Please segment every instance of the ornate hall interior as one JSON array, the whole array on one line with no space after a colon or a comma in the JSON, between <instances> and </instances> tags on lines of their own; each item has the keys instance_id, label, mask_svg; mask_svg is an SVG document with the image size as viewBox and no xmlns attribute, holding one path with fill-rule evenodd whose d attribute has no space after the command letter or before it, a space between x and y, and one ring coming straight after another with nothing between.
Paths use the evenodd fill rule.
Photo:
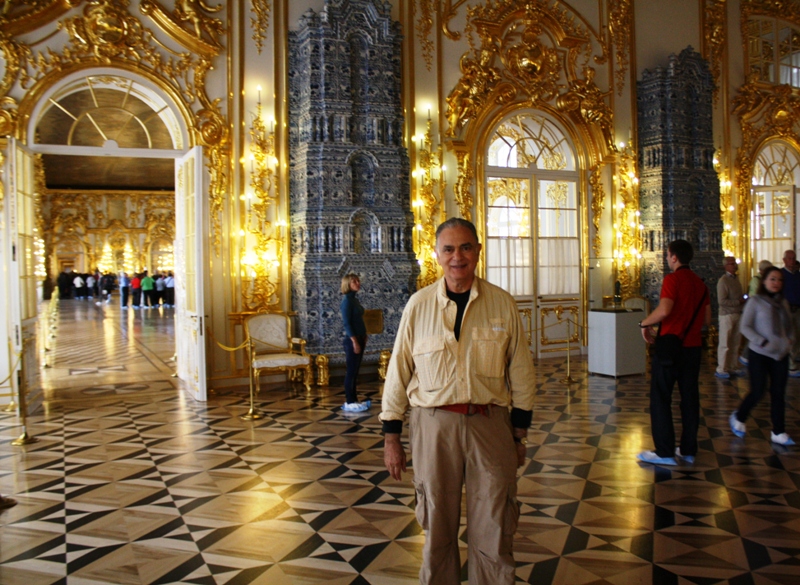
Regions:
<instances>
[{"instance_id":1,"label":"ornate hall interior","mask_svg":"<svg viewBox=\"0 0 800 585\"><path fill-rule=\"evenodd\" d=\"M390 585L417 583L424 535L414 515L413 467L397 482L384 469L380 413L382 383L404 307L413 293L439 280L435 228L450 216L471 220L483 247L476 274L514 296L534 360L536 400L525 465L518 470L521 517L514 539L517 583L789 584L800 579L800 451L770 444L769 401L755 409L744 439L731 434L727 419L749 387L747 377L715 378L717 333L716 285L726 256L735 256L744 287L765 259L780 267L784 250L798 249L800 164L800 0L216 0L34 0L0 3L0 327L0 497L0 557L0 584L11 585L328 583ZM605 348L591 322L598 310L618 306L642 316L657 307L669 242L680 237L695 246L692 267L710 287L714 315L704 334L699 452L695 464L671 468L639 464L634 455L650 447L649 366L623 376L592 365ZM359 388L373 404L363 413L344 413L341 278L358 273L370 336ZM112 289L110 298L77 299L69 284L77 274L132 274L174 273L175 303L133 309ZM286 319L281 339L301 367L265 371L255 394L248 322L265 313ZM800 438L799 381L787 387L787 432ZM462 578L467 581L467 526L461 517ZM630 352L646 364L643 342Z\"/></svg>"}]
</instances>

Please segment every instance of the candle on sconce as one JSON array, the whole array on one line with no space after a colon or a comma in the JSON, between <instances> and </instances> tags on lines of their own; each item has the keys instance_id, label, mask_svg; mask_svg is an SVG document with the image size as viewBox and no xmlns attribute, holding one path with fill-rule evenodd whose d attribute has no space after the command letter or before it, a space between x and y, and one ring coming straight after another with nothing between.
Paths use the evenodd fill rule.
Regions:
<instances>
[{"instance_id":1,"label":"candle on sconce","mask_svg":"<svg viewBox=\"0 0 800 585\"><path fill-rule=\"evenodd\" d=\"M257 87L258 98L257 102L260 107L261 104L261 87L259 84Z\"/></svg>"}]
</instances>

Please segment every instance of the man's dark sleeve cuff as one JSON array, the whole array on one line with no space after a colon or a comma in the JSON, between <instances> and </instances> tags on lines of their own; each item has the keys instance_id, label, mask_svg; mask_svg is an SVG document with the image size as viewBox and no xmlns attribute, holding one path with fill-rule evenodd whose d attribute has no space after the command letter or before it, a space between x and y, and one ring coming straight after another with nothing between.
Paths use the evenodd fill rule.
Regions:
<instances>
[{"instance_id":1,"label":"man's dark sleeve cuff","mask_svg":"<svg viewBox=\"0 0 800 585\"><path fill-rule=\"evenodd\" d=\"M524 410L513 407L510 414L512 427L528 429L531 425L532 419L532 410ZM384 423L384 429L386 424Z\"/></svg>"},{"instance_id":2,"label":"man's dark sleeve cuff","mask_svg":"<svg viewBox=\"0 0 800 585\"><path fill-rule=\"evenodd\" d=\"M382 430L384 434L401 434L402 430L403 420L390 420L388 421L383 421L382 426Z\"/></svg>"}]
</instances>

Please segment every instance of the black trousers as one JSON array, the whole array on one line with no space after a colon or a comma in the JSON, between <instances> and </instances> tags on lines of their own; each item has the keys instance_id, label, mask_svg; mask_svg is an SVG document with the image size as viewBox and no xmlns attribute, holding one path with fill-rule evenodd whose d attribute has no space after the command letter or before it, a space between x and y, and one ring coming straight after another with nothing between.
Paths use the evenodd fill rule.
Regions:
<instances>
[{"instance_id":1,"label":"black trousers","mask_svg":"<svg viewBox=\"0 0 800 585\"><path fill-rule=\"evenodd\" d=\"M351 337L344 337L343 344L346 356L346 372L344 385L345 391L345 399L347 403L358 402L356 387L357 377L359 372L365 349L366 341L366 337L359 337L358 340L361 347L361 352L356 355Z\"/></svg>"},{"instance_id":2,"label":"black trousers","mask_svg":"<svg viewBox=\"0 0 800 585\"><path fill-rule=\"evenodd\" d=\"M124 286L126 287L121 287L121 306L127 306L128 304L129 295L130 287Z\"/></svg>"},{"instance_id":3,"label":"black trousers","mask_svg":"<svg viewBox=\"0 0 800 585\"><path fill-rule=\"evenodd\" d=\"M762 398L767 388L767 378L769 378L769 390L771 398L770 411L773 431L777 436L785 431L785 392L788 379L789 363L789 355L779 361L755 352L751 349L748 354L748 366L750 377L750 392L743 400L737 411L737 419L741 422L745 422L750 413Z\"/></svg>"},{"instance_id":4,"label":"black trousers","mask_svg":"<svg viewBox=\"0 0 800 585\"><path fill-rule=\"evenodd\" d=\"M697 436L699 424L699 389L698 385L701 356L701 347L683 347L679 358L671 365L664 365L655 354L652 363L652 373L650 397L651 425L656 454L660 457L675 457L675 433L672 412L672 393L676 381L678 385L681 399L680 405L682 428L680 447L682 456L695 456L697 452Z\"/></svg>"}]
</instances>

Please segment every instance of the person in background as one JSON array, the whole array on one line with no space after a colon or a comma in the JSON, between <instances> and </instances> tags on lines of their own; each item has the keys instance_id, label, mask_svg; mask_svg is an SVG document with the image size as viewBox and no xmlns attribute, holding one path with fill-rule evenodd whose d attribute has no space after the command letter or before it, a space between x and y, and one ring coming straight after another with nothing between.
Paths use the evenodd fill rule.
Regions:
<instances>
[{"instance_id":1,"label":"person in background","mask_svg":"<svg viewBox=\"0 0 800 585\"><path fill-rule=\"evenodd\" d=\"M783 296L789 304L792 317L793 330L797 331L800 330L800 271L798 267L795 250L790 249L785 251L783 258L784 266L781 270L783 278L783 287L782 292ZM800 340L795 339L791 352L789 364L789 377L800 377Z\"/></svg>"},{"instance_id":2,"label":"person in background","mask_svg":"<svg viewBox=\"0 0 800 585\"><path fill-rule=\"evenodd\" d=\"M130 286L131 282L127 272L122 272L119 277L120 295L120 303L122 309L128 309L129 298L130 292Z\"/></svg>"},{"instance_id":3,"label":"person in background","mask_svg":"<svg viewBox=\"0 0 800 585\"><path fill-rule=\"evenodd\" d=\"M76 273L76 274L73 280L73 284L75 292L75 298L83 301L84 295L84 290L85 282L81 275Z\"/></svg>"},{"instance_id":4,"label":"person in background","mask_svg":"<svg viewBox=\"0 0 800 585\"><path fill-rule=\"evenodd\" d=\"M741 283L736 275L738 264L733 256L724 257L724 274L717 282L717 294L719 321L717 358L718 364L715 375L719 379L730 379L731 375L740 376L745 373L737 369L737 364L739 340L739 322L745 301Z\"/></svg>"},{"instance_id":5,"label":"person in background","mask_svg":"<svg viewBox=\"0 0 800 585\"><path fill-rule=\"evenodd\" d=\"M95 288L96 280L94 274L88 274L85 279L85 286L87 290L88 295L88 299L92 300L95 293Z\"/></svg>"},{"instance_id":6,"label":"person in background","mask_svg":"<svg viewBox=\"0 0 800 585\"><path fill-rule=\"evenodd\" d=\"M639 325L646 343L655 343L655 338L651 327L661 322L660 335L677 335L682 341L679 357L670 363L653 351L651 375L650 404L651 429L655 451L643 451L636 456L642 462L657 465L677 465L676 456L688 464L693 464L698 448L697 436L699 425L699 377L701 361L702 327L711 323L711 308L708 289L701 278L691 270L689 265L693 257L693 248L687 240L675 240L669 244L667 254L668 267L673 271L664 277L659 304ZM672 412L672 393L677 380L681 398L680 407L682 430L679 448L675 449L675 433Z\"/></svg>"},{"instance_id":7,"label":"person in background","mask_svg":"<svg viewBox=\"0 0 800 585\"><path fill-rule=\"evenodd\" d=\"M347 412L362 412L370 408L371 401L358 402L356 384L367 340L366 327L363 318L364 310L356 296L361 287L360 279L357 274L351 273L344 276L341 281L340 292L344 295L340 305L340 311L344 325L345 333L343 344L346 356L346 372L344 384L345 392L345 402L341 409Z\"/></svg>"},{"instance_id":8,"label":"person in background","mask_svg":"<svg viewBox=\"0 0 800 585\"><path fill-rule=\"evenodd\" d=\"M748 287L748 298L755 295L762 280L763 275L767 268L774 266L769 260L761 260L758 265L758 273L751 278ZM742 336L744 342L741 343L739 361L742 365L747 366L748 362L747 356L748 354L748 342L746 337Z\"/></svg>"},{"instance_id":9,"label":"person in background","mask_svg":"<svg viewBox=\"0 0 800 585\"><path fill-rule=\"evenodd\" d=\"M145 302L148 309L154 307L155 297L155 290L154 292L155 283L152 277L150 277L147 270L144 270L141 282L141 286L143 297L142 305L144 308Z\"/></svg>"},{"instance_id":10,"label":"person in background","mask_svg":"<svg viewBox=\"0 0 800 585\"><path fill-rule=\"evenodd\" d=\"M773 443L788 446L796 444L785 431L785 395L791 351L796 333L789 304L781 294L783 286L783 270L771 266L766 270L756 294L747 301L741 322L741 331L749 341L749 355L750 391L729 418L731 430L737 437L744 437L746 432L746 421L751 411L762 398L767 388L767 377L771 396L770 413L772 428L770 438Z\"/></svg>"},{"instance_id":11,"label":"person in background","mask_svg":"<svg viewBox=\"0 0 800 585\"><path fill-rule=\"evenodd\" d=\"M165 279L166 305L168 307L174 308L175 304L175 298L174 294L175 280L172 272L170 271Z\"/></svg>"},{"instance_id":12,"label":"person in background","mask_svg":"<svg viewBox=\"0 0 800 585\"><path fill-rule=\"evenodd\" d=\"M141 287L141 275L138 273L134 273L133 277L131 280L132 302L132 308L136 309L140 308L142 292Z\"/></svg>"},{"instance_id":13,"label":"person in background","mask_svg":"<svg viewBox=\"0 0 800 585\"><path fill-rule=\"evenodd\" d=\"M159 303L164 304L166 303L165 294L165 280L163 274L157 273L155 280L155 306L159 306Z\"/></svg>"}]
</instances>

